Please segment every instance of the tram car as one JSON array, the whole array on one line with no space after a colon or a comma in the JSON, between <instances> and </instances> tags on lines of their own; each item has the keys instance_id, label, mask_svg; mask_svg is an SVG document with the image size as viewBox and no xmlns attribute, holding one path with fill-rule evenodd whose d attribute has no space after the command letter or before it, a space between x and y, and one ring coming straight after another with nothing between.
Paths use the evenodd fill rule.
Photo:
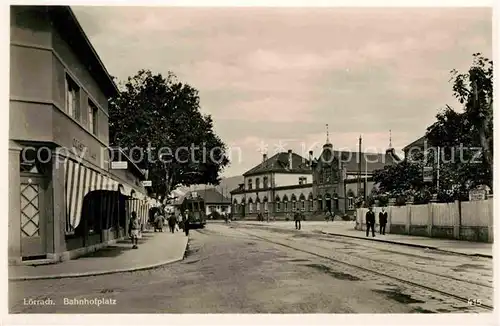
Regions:
<instances>
[{"instance_id":1,"label":"tram car","mask_svg":"<svg viewBox=\"0 0 500 326\"><path fill-rule=\"evenodd\" d=\"M195 228L204 228L206 223L205 204L203 198L197 197L192 197L188 198L185 198L180 206L182 215L187 209L189 212L189 223L190 227Z\"/></svg>"}]
</instances>

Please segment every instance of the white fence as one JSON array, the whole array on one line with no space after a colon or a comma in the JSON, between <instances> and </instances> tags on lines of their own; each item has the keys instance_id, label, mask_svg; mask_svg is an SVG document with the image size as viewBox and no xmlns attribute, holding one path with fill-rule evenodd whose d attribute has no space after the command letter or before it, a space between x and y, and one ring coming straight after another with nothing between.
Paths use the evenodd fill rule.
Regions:
<instances>
[{"instance_id":1,"label":"white fence","mask_svg":"<svg viewBox=\"0 0 500 326\"><path fill-rule=\"evenodd\" d=\"M423 205L390 206L385 208L388 214L387 232L413 235L417 235L433 237L439 237L486 242L493 242L493 197L486 200L465 202L443 203L431 203ZM366 229L365 218L368 208L361 208L357 210L357 222L356 228L362 230ZM374 207L376 219L376 228L379 223L378 215L381 210L381 207Z\"/></svg>"}]
</instances>

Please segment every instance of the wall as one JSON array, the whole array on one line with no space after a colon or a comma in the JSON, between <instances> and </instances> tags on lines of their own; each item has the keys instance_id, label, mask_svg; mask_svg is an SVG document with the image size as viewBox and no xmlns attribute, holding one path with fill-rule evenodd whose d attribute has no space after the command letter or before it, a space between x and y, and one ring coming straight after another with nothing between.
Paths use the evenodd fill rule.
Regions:
<instances>
[{"instance_id":1,"label":"wall","mask_svg":"<svg viewBox=\"0 0 500 326\"><path fill-rule=\"evenodd\" d=\"M422 205L390 206L386 208L388 213L388 222L386 232L391 233L464 240L482 242L493 242L493 198L481 201L458 202L452 203L433 203ZM366 230L365 217L367 210L366 208L357 209L357 218L356 229L362 230ZM374 211L376 215L376 229L378 226L378 213L381 207L375 207Z\"/></svg>"}]
</instances>

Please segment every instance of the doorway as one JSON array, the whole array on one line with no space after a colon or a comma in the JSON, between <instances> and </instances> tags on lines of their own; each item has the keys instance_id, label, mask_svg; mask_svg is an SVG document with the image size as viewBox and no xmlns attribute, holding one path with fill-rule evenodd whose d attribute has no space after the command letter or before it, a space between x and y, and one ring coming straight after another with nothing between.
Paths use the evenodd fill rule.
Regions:
<instances>
[{"instance_id":1,"label":"doorway","mask_svg":"<svg viewBox=\"0 0 500 326\"><path fill-rule=\"evenodd\" d=\"M46 246L46 234L47 212L46 199L48 191L48 181L46 177L32 175L34 176L21 176L20 193L21 200L20 211L21 252L22 260L41 259L46 258L47 249Z\"/></svg>"}]
</instances>

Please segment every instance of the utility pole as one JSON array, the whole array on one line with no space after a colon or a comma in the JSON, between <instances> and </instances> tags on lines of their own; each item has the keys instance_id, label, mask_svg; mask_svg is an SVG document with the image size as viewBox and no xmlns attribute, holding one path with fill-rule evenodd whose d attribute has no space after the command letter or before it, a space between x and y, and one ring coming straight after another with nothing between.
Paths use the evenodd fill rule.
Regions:
<instances>
[{"instance_id":1,"label":"utility pole","mask_svg":"<svg viewBox=\"0 0 500 326\"><path fill-rule=\"evenodd\" d=\"M358 173L357 180L358 178L357 189L357 196L360 196L361 182L361 153L362 139L360 134L359 140L358 159Z\"/></svg>"}]
</instances>

